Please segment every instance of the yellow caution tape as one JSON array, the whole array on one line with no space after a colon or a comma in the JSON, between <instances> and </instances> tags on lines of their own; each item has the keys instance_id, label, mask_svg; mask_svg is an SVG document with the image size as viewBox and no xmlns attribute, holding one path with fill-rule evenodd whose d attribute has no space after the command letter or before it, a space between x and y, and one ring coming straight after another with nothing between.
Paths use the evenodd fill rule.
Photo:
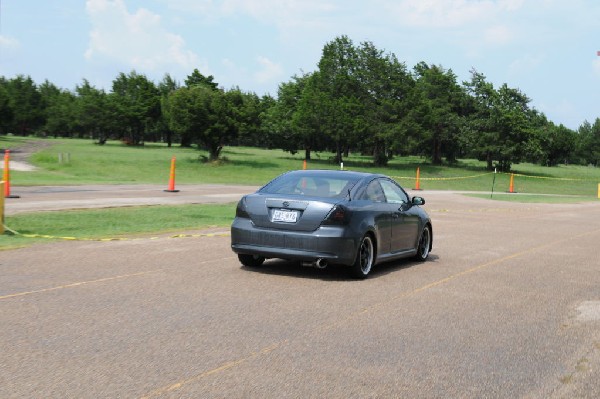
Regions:
<instances>
[{"instance_id":1,"label":"yellow caution tape","mask_svg":"<svg viewBox=\"0 0 600 399\"><path fill-rule=\"evenodd\" d=\"M420 177L419 180L432 181L441 181L456 180L476 178L494 173L508 175L514 175L515 177L519 177L535 179L543 179L563 181L595 181L598 179L590 179L568 178L549 177L541 176L535 176L516 173L506 172L488 172L480 174L467 176L447 177L434 178ZM400 179L417 180L417 177L397 176L390 176L395 179Z\"/></svg>"},{"instance_id":2,"label":"yellow caution tape","mask_svg":"<svg viewBox=\"0 0 600 399\"><path fill-rule=\"evenodd\" d=\"M228 232L225 232L221 233L214 233L194 234L180 234L167 237L168 238L191 238L212 237L223 237L228 236L231 234Z\"/></svg>"},{"instance_id":3,"label":"yellow caution tape","mask_svg":"<svg viewBox=\"0 0 600 399\"><path fill-rule=\"evenodd\" d=\"M35 238L54 239L78 241L94 241L98 242L117 241L128 241L145 239L154 240L159 239L162 237L135 238L121 237L99 238L69 237L70 236L56 236L41 234L33 234L21 233L10 228L4 225L5 230L12 234L27 238ZM221 233L186 234L179 234L165 237L170 239L179 238L191 238L214 237L222 237L229 236L230 232L223 232Z\"/></svg>"},{"instance_id":4,"label":"yellow caution tape","mask_svg":"<svg viewBox=\"0 0 600 399\"><path fill-rule=\"evenodd\" d=\"M493 172L487 172L480 174L467 176L451 177L429 178L420 177L419 180L434 181L456 180L467 179L475 178L495 173ZM397 179L405 179L416 180L416 177L391 176L392 178Z\"/></svg>"},{"instance_id":5,"label":"yellow caution tape","mask_svg":"<svg viewBox=\"0 0 600 399\"><path fill-rule=\"evenodd\" d=\"M514 173L504 173L506 174L513 175L516 177L520 177L536 179L559 180L557 181L595 181L597 180L589 179L568 178L544 177L546 176L534 176L522 174Z\"/></svg>"}]
</instances>

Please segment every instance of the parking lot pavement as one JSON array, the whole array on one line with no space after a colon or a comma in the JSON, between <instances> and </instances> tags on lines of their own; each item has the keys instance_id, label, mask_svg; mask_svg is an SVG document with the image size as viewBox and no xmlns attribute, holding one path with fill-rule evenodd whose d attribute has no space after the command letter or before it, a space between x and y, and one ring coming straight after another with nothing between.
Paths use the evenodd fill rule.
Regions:
<instances>
[{"instance_id":1,"label":"parking lot pavement","mask_svg":"<svg viewBox=\"0 0 600 399\"><path fill-rule=\"evenodd\" d=\"M141 238L115 242L59 242L0 252L0 345L3 349L0 365L0 398L43 397L111 398L115 397L186 398L410 397L429 398L600 398L600 250L600 207L598 203L548 205L493 202L449 193L423 192L434 224L434 247L429 261L422 263L403 261L375 267L373 275L365 281L350 280L340 266L320 270L272 259L256 270L241 267L230 248L226 229L202 236Z\"/></svg>"}]
</instances>

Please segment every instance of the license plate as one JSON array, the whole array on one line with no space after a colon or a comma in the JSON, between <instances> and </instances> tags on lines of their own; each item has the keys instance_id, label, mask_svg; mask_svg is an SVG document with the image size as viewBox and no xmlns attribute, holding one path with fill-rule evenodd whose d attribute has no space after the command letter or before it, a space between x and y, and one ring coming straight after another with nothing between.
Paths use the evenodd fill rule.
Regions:
<instances>
[{"instance_id":1,"label":"license plate","mask_svg":"<svg viewBox=\"0 0 600 399\"><path fill-rule=\"evenodd\" d=\"M297 212L293 211L283 210L275 210L273 211L272 220L273 222L277 222L294 223L297 221Z\"/></svg>"}]
</instances>

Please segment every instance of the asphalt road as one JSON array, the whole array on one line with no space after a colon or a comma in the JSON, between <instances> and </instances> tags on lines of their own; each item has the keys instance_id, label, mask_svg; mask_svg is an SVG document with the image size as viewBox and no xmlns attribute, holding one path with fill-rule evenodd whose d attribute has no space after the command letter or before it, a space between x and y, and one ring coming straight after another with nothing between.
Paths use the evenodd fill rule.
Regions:
<instances>
[{"instance_id":1,"label":"asphalt road","mask_svg":"<svg viewBox=\"0 0 600 399\"><path fill-rule=\"evenodd\" d=\"M428 263L404 261L376 267L371 277L363 282L348 279L343 268L314 269L273 259L257 270L241 267L231 250L226 230L194 232L183 238L166 236L107 242L59 242L0 252L0 398L13 398L511 398L600 398L600 203L517 205L464 197L456 194L423 191L434 226L434 248Z\"/></svg>"}]
</instances>

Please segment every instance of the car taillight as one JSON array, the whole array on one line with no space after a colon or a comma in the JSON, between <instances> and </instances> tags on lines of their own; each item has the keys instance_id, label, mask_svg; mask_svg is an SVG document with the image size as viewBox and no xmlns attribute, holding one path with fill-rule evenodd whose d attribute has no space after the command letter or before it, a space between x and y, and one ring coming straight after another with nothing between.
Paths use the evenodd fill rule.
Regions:
<instances>
[{"instance_id":1,"label":"car taillight","mask_svg":"<svg viewBox=\"0 0 600 399\"><path fill-rule=\"evenodd\" d=\"M247 212L245 204L245 198L242 198L238 203L236 209L236 217L245 218L249 218L249 214Z\"/></svg>"},{"instance_id":2,"label":"car taillight","mask_svg":"<svg viewBox=\"0 0 600 399\"><path fill-rule=\"evenodd\" d=\"M350 211L342 205L336 205L329 213L325 219L322 224L327 225L344 225L348 223L350 219Z\"/></svg>"}]
</instances>

